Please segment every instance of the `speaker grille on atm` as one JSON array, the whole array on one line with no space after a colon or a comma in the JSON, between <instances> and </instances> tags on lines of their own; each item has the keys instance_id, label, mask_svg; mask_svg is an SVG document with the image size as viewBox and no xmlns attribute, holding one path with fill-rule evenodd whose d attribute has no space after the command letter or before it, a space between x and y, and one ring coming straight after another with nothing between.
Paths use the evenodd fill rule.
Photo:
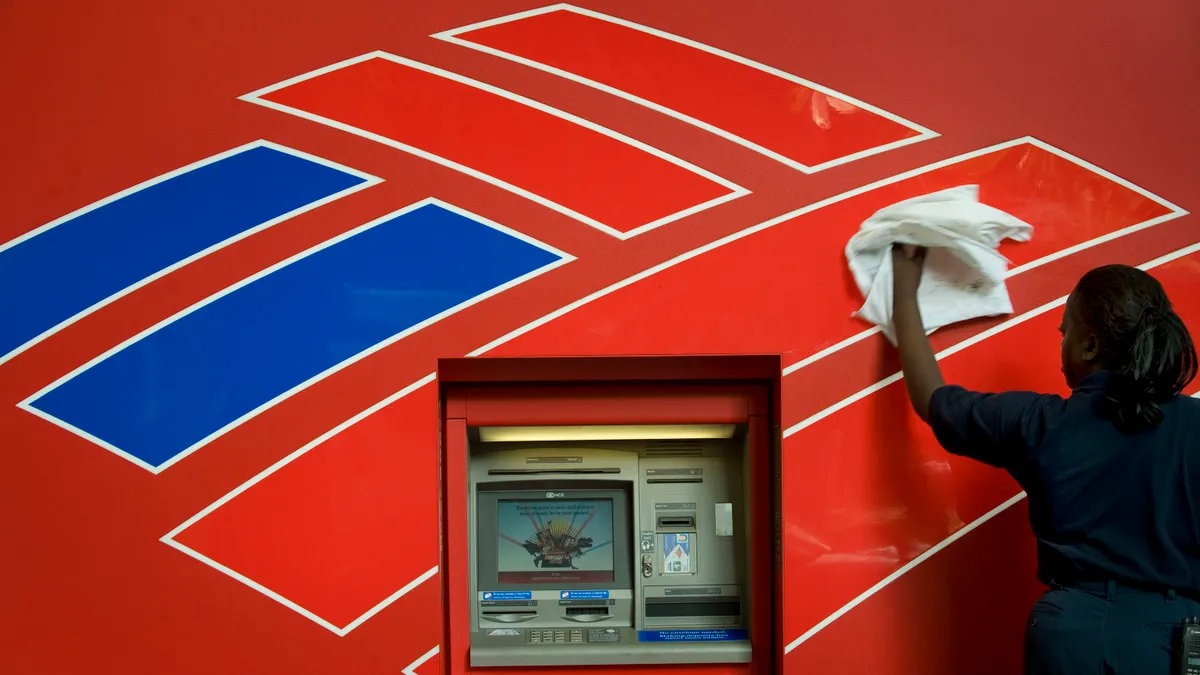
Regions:
<instances>
[{"instance_id":1,"label":"speaker grille on atm","mask_svg":"<svg viewBox=\"0 0 1200 675\"><path fill-rule=\"evenodd\" d=\"M702 444L697 440L656 440L646 441L645 452L647 456L670 457L702 456Z\"/></svg>"}]
</instances>

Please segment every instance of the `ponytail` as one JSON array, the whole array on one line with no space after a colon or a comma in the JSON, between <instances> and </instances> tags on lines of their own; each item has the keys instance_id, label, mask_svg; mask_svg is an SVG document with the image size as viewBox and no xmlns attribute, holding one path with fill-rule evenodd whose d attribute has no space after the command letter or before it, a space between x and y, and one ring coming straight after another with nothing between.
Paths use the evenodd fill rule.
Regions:
<instances>
[{"instance_id":1,"label":"ponytail","mask_svg":"<svg viewBox=\"0 0 1200 675\"><path fill-rule=\"evenodd\" d=\"M1187 328L1172 307L1160 283L1148 274L1131 267L1115 265L1094 270L1084 277L1077 288L1085 321L1090 329L1099 339L1104 366L1111 373L1104 408L1108 416L1119 429L1132 433L1155 427L1162 423L1164 415L1160 405L1179 394L1197 375L1197 353Z\"/></svg>"}]
</instances>

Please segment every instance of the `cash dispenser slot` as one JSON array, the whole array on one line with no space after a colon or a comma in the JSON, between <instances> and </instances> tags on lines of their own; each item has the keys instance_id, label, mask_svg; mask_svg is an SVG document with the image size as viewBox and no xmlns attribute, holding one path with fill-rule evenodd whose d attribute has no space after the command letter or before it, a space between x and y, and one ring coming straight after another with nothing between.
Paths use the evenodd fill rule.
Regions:
<instances>
[{"instance_id":1,"label":"cash dispenser slot","mask_svg":"<svg viewBox=\"0 0 1200 675\"><path fill-rule=\"evenodd\" d=\"M695 529L695 517L673 516L659 516L657 519L657 528L661 530L671 530L684 529L688 530Z\"/></svg>"},{"instance_id":2,"label":"cash dispenser slot","mask_svg":"<svg viewBox=\"0 0 1200 675\"><path fill-rule=\"evenodd\" d=\"M601 468L581 469L577 468L565 469L559 469L541 468L533 469L522 468L518 469L490 469L487 475L584 475L607 474L620 474L620 468Z\"/></svg>"},{"instance_id":3,"label":"cash dispenser slot","mask_svg":"<svg viewBox=\"0 0 1200 675\"><path fill-rule=\"evenodd\" d=\"M536 619L538 615L537 611L481 611L482 620L500 623L518 623L531 620Z\"/></svg>"},{"instance_id":4,"label":"cash dispenser slot","mask_svg":"<svg viewBox=\"0 0 1200 675\"><path fill-rule=\"evenodd\" d=\"M712 598L696 597L690 598L650 597L645 599L645 616L657 618L672 617L715 617L719 616L732 617L740 616L742 612L740 598Z\"/></svg>"},{"instance_id":5,"label":"cash dispenser slot","mask_svg":"<svg viewBox=\"0 0 1200 675\"><path fill-rule=\"evenodd\" d=\"M599 606L591 607L567 607L563 618L569 621L580 623L591 623L609 620L612 616L607 607Z\"/></svg>"},{"instance_id":6,"label":"cash dispenser slot","mask_svg":"<svg viewBox=\"0 0 1200 675\"><path fill-rule=\"evenodd\" d=\"M609 613L607 607L568 607L566 610L566 616L602 615L607 616Z\"/></svg>"}]
</instances>

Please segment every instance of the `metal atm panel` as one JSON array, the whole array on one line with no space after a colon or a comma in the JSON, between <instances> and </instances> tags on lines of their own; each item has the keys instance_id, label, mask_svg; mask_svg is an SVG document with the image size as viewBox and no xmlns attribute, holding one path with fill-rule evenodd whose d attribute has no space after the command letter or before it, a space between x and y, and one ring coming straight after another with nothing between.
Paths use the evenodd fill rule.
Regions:
<instances>
[{"instance_id":1,"label":"metal atm panel","mask_svg":"<svg viewBox=\"0 0 1200 675\"><path fill-rule=\"evenodd\" d=\"M744 595L746 561L739 518L744 518L741 438L670 444L640 441L611 441L580 444L473 444L470 455L470 540L475 544L470 560L472 617L470 654L472 666L546 666L578 664L700 663L747 662L750 656Z\"/></svg>"}]
</instances>

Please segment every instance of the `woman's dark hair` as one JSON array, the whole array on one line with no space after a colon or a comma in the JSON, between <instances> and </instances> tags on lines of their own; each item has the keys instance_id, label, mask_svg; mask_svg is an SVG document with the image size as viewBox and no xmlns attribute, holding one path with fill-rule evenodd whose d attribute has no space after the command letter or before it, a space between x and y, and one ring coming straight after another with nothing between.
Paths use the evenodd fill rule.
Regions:
<instances>
[{"instance_id":1,"label":"woman's dark hair","mask_svg":"<svg viewBox=\"0 0 1200 675\"><path fill-rule=\"evenodd\" d=\"M1080 318L1099 340L1101 365L1111 373L1104 410L1119 429L1134 432L1157 426L1163 421L1163 413L1159 405L1181 392L1197 374L1197 354L1188 330L1173 308L1161 284L1146 272L1125 265L1110 265L1092 270L1081 279L1074 293Z\"/></svg>"}]
</instances>

